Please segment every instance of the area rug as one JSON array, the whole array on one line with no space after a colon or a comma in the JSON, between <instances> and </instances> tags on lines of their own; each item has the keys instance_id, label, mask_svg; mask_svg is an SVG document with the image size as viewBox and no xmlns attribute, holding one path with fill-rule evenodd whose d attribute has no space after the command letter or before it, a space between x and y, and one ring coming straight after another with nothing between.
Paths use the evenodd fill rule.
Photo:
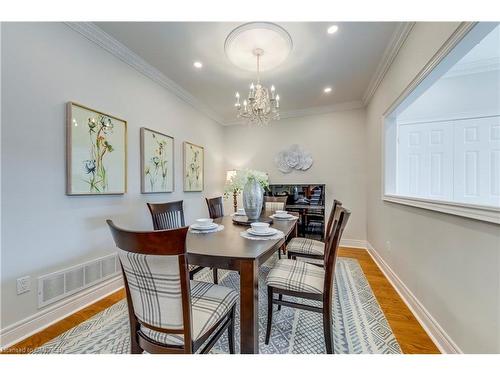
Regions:
<instances>
[{"instance_id":1,"label":"area rug","mask_svg":"<svg viewBox=\"0 0 500 375\"><path fill-rule=\"evenodd\" d=\"M333 309L334 353L344 354L365 353L401 353L401 349L377 301L357 260L339 257L336 265ZM259 269L259 351L263 354L319 354L325 352L321 314L285 307L273 313L273 323L270 344L265 346L264 340L267 314L267 290L265 284L265 279L275 260L274 257ZM126 300L122 300L77 326L69 330L32 352L42 354L59 353L111 353L116 354L129 353L130 342ZM239 276L237 272L219 270L220 284L239 290ZM228 353L227 334L224 334L215 345L211 353ZM197 280L211 281L211 272L207 269L195 275ZM236 351L239 352L239 306L236 320Z\"/></svg>"}]
</instances>

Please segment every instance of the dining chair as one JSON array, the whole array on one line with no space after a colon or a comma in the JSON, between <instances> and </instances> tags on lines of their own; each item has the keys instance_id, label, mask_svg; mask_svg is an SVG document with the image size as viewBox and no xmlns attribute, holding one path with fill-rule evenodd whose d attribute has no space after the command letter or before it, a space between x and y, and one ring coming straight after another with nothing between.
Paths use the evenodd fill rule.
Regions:
<instances>
[{"instance_id":1,"label":"dining chair","mask_svg":"<svg viewBox=\"0 0 500 375\"><path fill-rule=\"evenodd\" d=\"M149 209L152 217L153 225L155 230L171 229L179 228L185 226L185 221L183 207L183 200L178 201L163 203L146 203Z\"/></svg>"},{"instance_id":2,"label":"dining chair","mask_svg":"<svg viewBox=\"0 0 500 375\"><path fill-rule=\"evenodd\" d=\"M152 217L153 225L154 230L162 230L179 228L185 226L185 221L183 207L183 200L164 203L146 203L149 209ZM193 265L189 265L190 278L193 279L194 275L202 270L204 267ZM214 284L218 284L217 270L213 270Z\"/></svg>"},{"instance_id":3,"label":"dining chair","mask_svg":"<svg viewBox=\"0 0 500 375\"><path fill-rule=\"evenodd\" d=\"M330 233L325 244L324 268L298 260L288 259L279 260L269 273L266 279L268 298L268 310L265 343L269 344L272 323L273 305L293 307L323 314L323 327L326 351L329 355L334 353L332 325L332 315L333 289L335 265L340 241L350 215L349 211L340 207L336 212ZM284 296L293 297L322 302L321 307L305 304L283 299ZM274 298L274 293L278 294L278 299Z\"/></svg>"},{"instance_id":4,"label":"dining chair","mask_svg":"<svg viewBox=\"0 0 500 375\"><path fill-rule=\"evenodd\" d=\"M139 354L144 351L155 354L164 354L201 353L208 353L227 328L229 341L229 351L232 355L235 351L234 338L235 309L238 293L233 289L209 283L189 280L186 246L187 227L166 230L139 232L125 230L116 226L111 220L106 220L117 247L125 286L128 307L131 341L131 354Z\"/></svg>"},{"instance_id":5,"label":"dining chair","mask_svg":"<svg viewBox=\"0 0 500 375\"><path fill-rule=\"evenodd\" d=\"M210 218L214 219L219 218L224 216L223 202L223 198L221 197L216 197L214 198L206 198L205 197L208 208L208 210Z\"/></svg>"},{"instance_id":6,"label":"dining chair","mask_svg":"<svg viewBox=\"0 0 500 375\"><path fill-rule=\"evenodd\" d=\"M299 237L295 237L290 240L286 246L286 251L289 259L299 257L309 259L324 259L324 249L328 234L330 233L336 212L342 207L342 202L335 199L329 217L323 236L323 241L321 241L309 238Z\"/></svg>"},{"instance_id":7,"label":"dining chair","mask_svg":"<svg viewBox=\"0 0 500 375\"><path fill-rule=\"evenodd\" d=\"M285 210L287 200L288 196L264 196L264 208L266 211L270 211L274 213L275 211L280 210Z\"/></svg>"}]
</instances>

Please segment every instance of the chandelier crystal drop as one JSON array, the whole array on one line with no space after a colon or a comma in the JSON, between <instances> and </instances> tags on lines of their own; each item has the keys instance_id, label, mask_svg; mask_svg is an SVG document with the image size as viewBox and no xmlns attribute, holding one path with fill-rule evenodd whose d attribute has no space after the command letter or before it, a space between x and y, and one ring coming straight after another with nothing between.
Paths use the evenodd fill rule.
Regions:
<instances>
[{"instance_id":1,"label":"chandelier crystal drop","mask_svg":"<svg viewBox=\"0 0 500 375\"><path fill-rule=\"evenodd\" d=\"M263 126L268 124L272 120L279 120L280 116L279 114L280 98L273 84L269 90L260 83L260 57L265 53L261 48L256 48L253 52L257 59L257 84L251 83L248 98L243 100L243 103L240 102L240 96L239 92L236 92L236 100L235 107L237 111L237 117L242 118L247 120L247 123L256 124Z\"/></svg>"}]
</instances>

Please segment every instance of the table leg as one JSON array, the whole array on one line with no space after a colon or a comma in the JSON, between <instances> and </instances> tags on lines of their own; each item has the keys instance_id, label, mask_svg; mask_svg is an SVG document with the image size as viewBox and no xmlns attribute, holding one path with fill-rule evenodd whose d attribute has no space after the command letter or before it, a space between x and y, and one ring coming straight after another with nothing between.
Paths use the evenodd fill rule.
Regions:
<instances>
[{"instance_id":1,"label":"table leg","mask_svg":"<svg viewBox=\"0 0 500 375\"><path fill-rule=\"evenodd\" d=\"M258 309L258 265L256 260L242 260L240 266L240 341L240 350L242 354L258 354L259 350L258 346L259 342Z\"/></svg>"}]
</instances>

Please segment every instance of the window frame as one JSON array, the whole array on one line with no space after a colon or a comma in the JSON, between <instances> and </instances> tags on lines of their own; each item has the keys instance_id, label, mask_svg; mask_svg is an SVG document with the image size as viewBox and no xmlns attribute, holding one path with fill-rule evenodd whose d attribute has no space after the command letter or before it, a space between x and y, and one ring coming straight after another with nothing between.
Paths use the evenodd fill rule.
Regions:
<instances>
[{"instance_id":1,"label":"window frame","mask_svg":"<svg viewBox=\"0 0 500 375\"><path fill-rule=\"evenodd\" d=\"M474 219L496 224L500 224L500 208L448 201L413 197L390 193L386 193L386 154L387 150L386 143L386 126L394 115L395 110L412 94L418 89L422 90L421 83L425 80L431 78L433 73L439 74L438 66L477 25L479 27L478 22L462 22L460 25L445 43L410 83L382 115L381 122L381 190L381 197L382 201L425 209L458 216Z\"/></svg>"}]
</instances>

